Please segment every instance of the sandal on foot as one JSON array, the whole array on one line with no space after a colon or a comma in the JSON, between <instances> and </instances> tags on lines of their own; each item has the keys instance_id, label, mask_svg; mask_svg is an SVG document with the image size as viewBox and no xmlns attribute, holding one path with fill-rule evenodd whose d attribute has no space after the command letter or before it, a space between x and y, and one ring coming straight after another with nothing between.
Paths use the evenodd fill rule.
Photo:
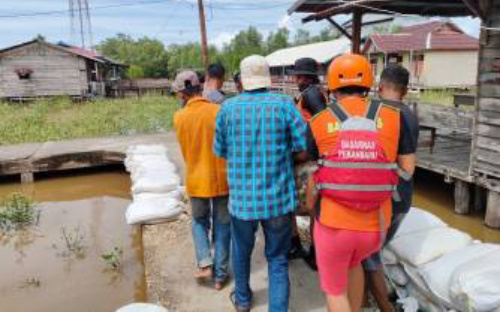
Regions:
<instances>
[{"instance_id":1,"label":"sandal on foot","mask_svg":"<svg viewBox=\"0 0 500 312\"><path fill-rule=\"evenodd\" d=\"M250 312L250 307L245 307L239 306L237 302L236 301L236 295L235 290L232 290L229 297L233 305L233 306L237 312Z\"/></svg>"}]
</instances>

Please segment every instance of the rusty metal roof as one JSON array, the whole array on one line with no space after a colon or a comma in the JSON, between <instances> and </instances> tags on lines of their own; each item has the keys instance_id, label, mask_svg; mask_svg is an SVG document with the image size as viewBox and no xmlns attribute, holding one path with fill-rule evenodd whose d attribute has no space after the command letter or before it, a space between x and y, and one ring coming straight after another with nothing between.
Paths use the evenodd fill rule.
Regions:
<instances>
[{"instance_id":1,"label":"rusty metal roof","mask_svg":"<svg viewBox=\"0 0 500 312\"><path fill-rule=\"evenodd\" d=\"M479 50L479 40L466 34L454 24L449 22L431 22L415 25L403 28L401 32L394 34L372 34L363 49L365 53L374 45L376 50L388 53L392 52L411 51L438 50Z\"/></svg>"},{"instance_id":2,"label":"rusty metal roof","mask_svg":"<svg viewBox=\"0 0 500 312\"><path fill-rule=\"evenodd\" d=\"M305 22L313 20L319 20L332 15L352 13L353 9L360 9L367 13L392 14L408 14L426 16L444 16L448 17L467 16L475 16L480 15L480 9L475 0L298 0L289 8L288 13L313 13L304 19Z\"/></svg>"}]
</instances>

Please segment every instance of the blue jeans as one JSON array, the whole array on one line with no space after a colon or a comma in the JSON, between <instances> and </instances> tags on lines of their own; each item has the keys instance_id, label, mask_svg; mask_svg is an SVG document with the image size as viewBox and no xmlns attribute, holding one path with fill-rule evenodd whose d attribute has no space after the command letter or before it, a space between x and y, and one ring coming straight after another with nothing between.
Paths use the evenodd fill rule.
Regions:
<instances>
[{"instance_id":1,"label":"blue jeans","mask_svg":"<svg viewBox=\"0 0 500 312\"><path fill-rule=\"evenodd\" d=\"M195 249L198 268L204 268L210 266L214 266L215 278L216 282L223 282L228 276L230 241L231 241L230 218L228 210L228 196L223 197L205 198L191 198L192 214L192 233ZM211 240L215 246L215 254L212 256ZM213 223L212 240L210 238L210 233L211 225Z\"/></svg>"},{"instance_id":2,"label":"blue jeans","mask_svg":"<svg viewBox=\"0 0 500 312\"><path fill-rule=\"evenodd\" d=\"M255 239L255 234L258 228L259 222L262 226L265 237L265 254L268 264L269 287L268 285L269 311L274 312L287 312L289 304L290 286L288 271L288 259L287 254L290 248L291 244L292 227L291 222L291 213L283 216L267 220L244 221L231 216L231 228L233 237L232 244L232 256L233 268L235 276L235 297L237 305L243 308L249 308L251 304L252 291L249 284L251 255L254 247Z\"/></svg>"}]
</instances>

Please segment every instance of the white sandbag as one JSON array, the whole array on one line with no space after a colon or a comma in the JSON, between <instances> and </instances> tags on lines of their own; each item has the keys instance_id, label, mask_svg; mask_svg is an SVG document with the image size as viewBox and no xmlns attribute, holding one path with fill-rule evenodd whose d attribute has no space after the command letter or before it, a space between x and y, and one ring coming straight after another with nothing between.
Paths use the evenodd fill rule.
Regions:
<instances>
[{"instance_id":1,"label":"white sandbag","mask_svg":"<svg viewBox=\"0 0 500 312\"><path fill-rule=\"evenodd\" d=\"M431 300L430 298L418 291L418 290L411 282L407 287L409 295L410 296L415 298L418 302L420 311L429 312L447 312L447 309L438 305Z\"/></svg>"},{"instance_id":2,"label":"white sandbag","mask_svg":"<svg viewBox=\"0 0 500 312\"><path fill-rule=\"evenodd\" d=\"M166 175L160 173L156 174L151 174L142 177L133 182L132 189L132 193L136 194L141 193L166 193L171 192L177 190L180 183L180 179L178 175L173 173Z\"/></svg>"},{"instance_id":3,"label":"white sandbag","mask_svg":"<svg viewBox=\"0 0 500 312\"><path fill-rule=\"evenodd\" d=\"M418 268L412 266L406 263L402 262L402 265L409 279L409 285L410 283L415 287L416 287L419 292L428 298L433 298L436 302L440 301L434 296L430 290L422 277L419 272Z\"/></svg>"},{"instance_id":4,"label":"white sandbag","mask_svg":"<svg viewBox=\"0 0 500 312\"><path fill-rule=\"evenodd\" d=\"M131 146L126 150L127 155L150 155L154 154L159 155L166 155L167 151L167 150L166 146L159 144L152 144L150 145L139 145Z\"/></svg>"},{"instance_id":5,"label":"white sandbag","mask_svg":"<svg viewBox=\"0 0 500 312\"><path fill-rule=\"evenodd\" d=\"M500 307L500 251L495 251L488 254L465 263L458 267L453 274L450 283L450 296L453 303L461 311L474 311L483 312L491 311Z\"/></svg>"},{"instance_id":6,"label":"white sandbag","mask_svg":"<svg viewBox=\"0 0 500 312\"><path fill-rule=\"evenodd\" d=\"M160 221L166 221L176 219L182 211L182 204L176 199L165 197L160 197L158 198L149 198L135 201L128 206L126 213L126 220L129 225L135 224L152 223L156 223Z\"/></svg>"},{"instance_id":7,"label":"white sandbag","mask_svg":"<svg viewBox=\"0 0 500 312\"><path fill-rule=\"evenodd\" d=\"M181 200L182 198L182 192L181 187L178 187L178 188L170 192L164 193L140 193L134 194L133 192L132 196L134 201L138 201L146 199L155 198L172 198L177 200Z\"/></svg>"},{"instance_id":8,"label":"white sandbag","mask_svg":"<svg viewBox=\"0 0 500 312\"><path fill-rule=\"evenodd\" d=\"M401 265L385 265L384 270L385 274L395 283L400 286L404 286L408 283L409 279L407 274Z\"/></svg>"},{"instance_id":9,"label":"white sandbag","mask_svg":"<svg viewBox=\"0 0 500 312\"><path fill-rule=\"evenodd\" d=\"M384 248L381 253L381 257L383 264L388 265L395 265L399 263L399 261L395 253L391 250L387 248Z\"/></svg>"},{"instance_id":10,"label":"white sandbag","mask_svg":"<svg viewBox=\"0 0 500 312\"><path fill-rule=\"evenodd\" d=\"M130 173L131 180L136 181L143 177L154 175L158 176L159 175L163 175L167 176L172 174L176 174L176 170L174 165L167 162L163 163L156 163L151 166L147 163L140 165Z\"/></svg>"},{"instance_id":11,"label":"white sandbag","mask_svg":"<svg viewBox=\"0 0 500 312\"><path fill-rule=\"evenodd\" d=\"M455 229L444 227L446 228L435 228L427 231L410 234L397 237L392 240L389 245L390 249L395 252L399 259L403 260L415 267L419 267L434 260L447 253L455 250L464 248L471 243L472 239L468 234Z\"/></svg>"},{"instance_id":12,"label":"white sandbag","mask_svg":"<svg viewBox=\"0 0 500 312\"><path fill-rule=\"evenodd\" d=\"M154 155L138 155L126 159L124 163L126 167L127 171L132 173L139 169L143 167L154 168L170 168L175 169L175 165L170 162L169 159L164 156Z\"/></svg>"},{"instance_id":13,"label":"white sandbag","mask_svg":"<svg viewBox=\"0 0 500 312\"><path fill-rule=\"evenodd\" d=\"M165 308L157 305L146 303L133 303L116 310L116 312L167 312L169 311Z\"/></svg>"},{"instance_id":14,"label":"white sandbag","mask_svg":"<svg viewBox=\"0 0 500 312\"><path fill-rule=\"evenodd\" d=\"M405 297L407 298L398 299L397 302L402 305L403 311L406 312L418 312L419 310L419 304L417 299L413 297Z\"/></svg>"},{"instance_id":15,"label":"white sandbag","mask_svg":"<svg viewBox=\"0 0 500 312\"><path fill-rule=\"evenodd\" d=\"M440 258L425 265L419 269L420 274L432 293L445 305L450 308L458 309L460 307L453 305L450 296L450 283L453 273L462 265L477 258L482 257L497 250L500 250L500 246L492 244L473 244L464 248L445 254Z\"/></svg>"},{"instance_id":16,"label":"white sandbag","mask_svg":"<svg viewBox=\"0 0 500 312\"><path fill-rule=\"evenodd\" d=\"M401 223L396 233L395 234L394 238L410 234L428 230L436 228L442 228L448 226L443 221L433 214L416 207L412 207Z\"/></svg>"}]
</instances>

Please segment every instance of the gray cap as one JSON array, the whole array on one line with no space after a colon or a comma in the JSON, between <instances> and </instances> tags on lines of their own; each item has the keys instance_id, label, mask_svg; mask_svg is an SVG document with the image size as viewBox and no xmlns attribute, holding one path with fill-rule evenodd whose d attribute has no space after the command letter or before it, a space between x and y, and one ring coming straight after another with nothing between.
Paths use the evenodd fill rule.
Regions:
<instances>
[{"instance_id":1,"label":"gray cap","mask_svg":"<svg viewBox=\"0 0 500 312\"><path fill-rule=\"evenodd\" d=\"M184 91L188 85L193 86L191 87L200 86L200 84L198 76L194 71L188 71L190 70L186 71L183 71L178 74L177 75L173 84L172 85L173 90L176 92Z\"/></svg>"},{"instance_id":2,"label":"gray cap","mask_svg":"<svg viewBox=\"0 0 500 312\"><path fill-rule=\"evenodd\" d=\"M271 78L269 65L267 61L263 56L257 55L252 55L242 60L240 67L241 71L241 81L244 89L249 91L258 89L267 88L271 87L272 83Z\"/></svg>"}]
</instances>

